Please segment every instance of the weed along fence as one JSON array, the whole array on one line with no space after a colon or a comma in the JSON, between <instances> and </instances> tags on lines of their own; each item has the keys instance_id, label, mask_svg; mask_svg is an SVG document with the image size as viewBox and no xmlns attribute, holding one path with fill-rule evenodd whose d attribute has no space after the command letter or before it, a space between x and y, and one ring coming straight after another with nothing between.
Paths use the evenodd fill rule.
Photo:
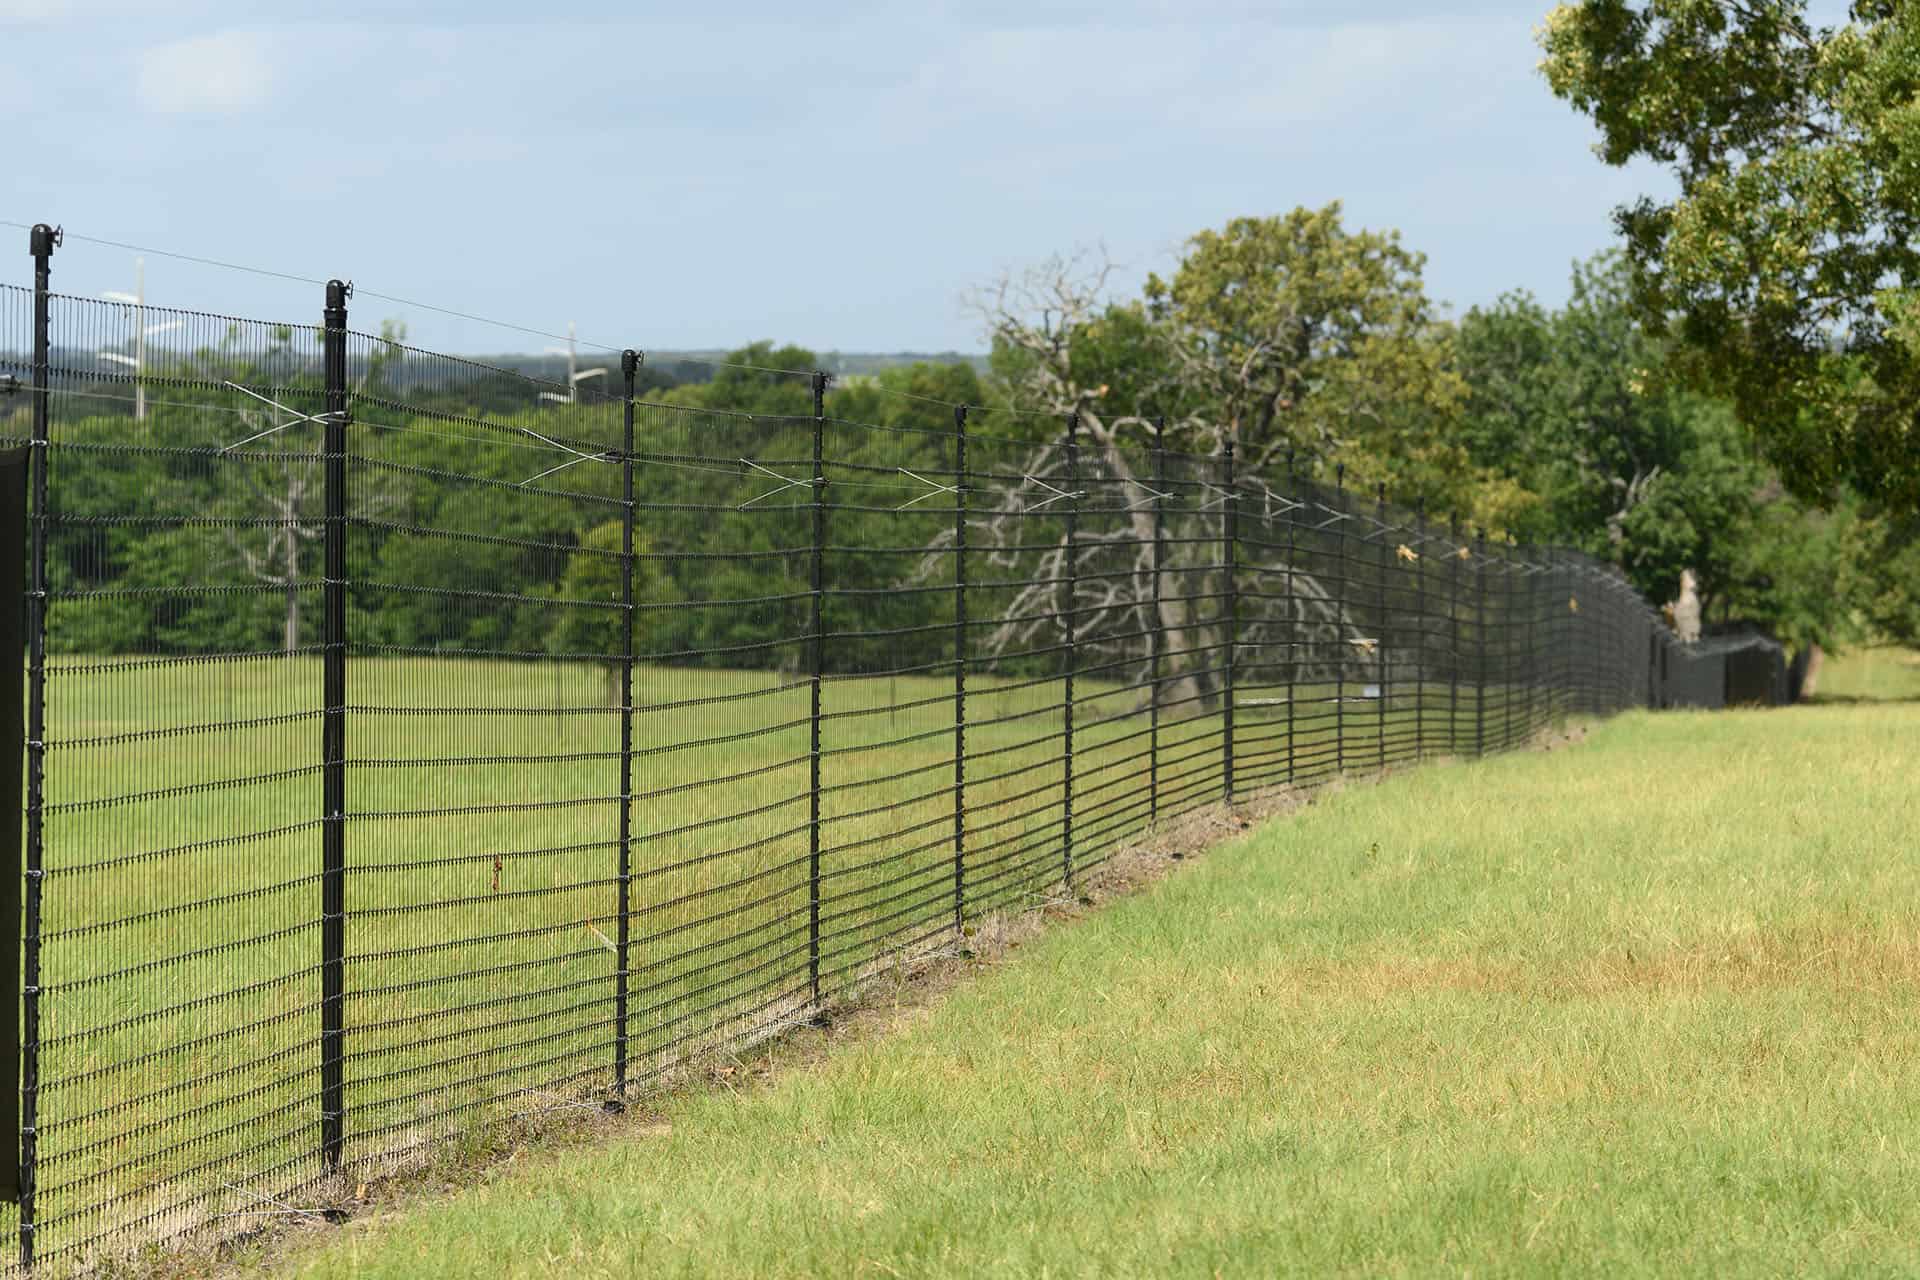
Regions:
<instances>
[{"instance_id":1,"label":"weed along fence","mask_svg":"<svg viewBox=\"0 0 1920 1280\"><path fill-rule=\"evenodd\" d=\"M328 284L312 324L274 324L57 296L48 290L55 234L34 232L35 288L0 288L0 426L23 626L0 636L27 673L11 740L24 820L0 844L0 883L18 888L18 1103L17 1227L22 1265L251 1226L317 1204L481 1121L584 1104L613 1106L694 1055L815 1016L892 956L951 940L965 921L1072 887L1116 847L1193 808L1432 755L1483 754L1519 744L1556 717L1668 702L1695 660L1612 571L1576 555L1504 545L1278 469L1164 450L1151 423L1101 446L1068 420L928 404L919 425L880 427L835 416L844 395L813 374L809 414L694 412L635 398L636 353L610 375L546 383L353 330L348 286Z\"/></svg>"}]
</instances>

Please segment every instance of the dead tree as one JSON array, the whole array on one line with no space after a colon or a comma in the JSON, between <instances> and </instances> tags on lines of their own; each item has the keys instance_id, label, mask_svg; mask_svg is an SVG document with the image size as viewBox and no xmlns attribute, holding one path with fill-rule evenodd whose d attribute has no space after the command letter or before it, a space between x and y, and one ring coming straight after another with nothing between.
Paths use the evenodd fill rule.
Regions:
<instances>
[{"instance_id":1,"label":"dead tree","mask_svg":"<svg viewBox=\"0 0 1920 1280\"><path fill-rule=\"evenodd\" d=\"M1023 584L1006 603L985 644L997 656L1065 637L1069 618L1074 642L1095 662L1144 662L1154 631L1163 661L1159 697L1193 715L1217 711L1222 687L1213 660L1228 642L1222 618L1204 602L1224 594L1226 570L1207 546L1205 530L1218 529L1221 503L1264 504L1265 519L1305 519L1322 509L1278 497L1263 483L1237 484L1231 494L1211 482L1232 428L1191 416L1170 425L1169 436L1187 449L1182 466L1191 469L1197 452L1204 476L1184 475L1165 492L1153 489L1150 446L1154 424L1140 415L1107 413L1104 386L1086 384L1074 368L1074 339L1100 313L1111 263L1086 257L1054 259L1024 274L1006 276L974 300L993 341L1019 356L1021 406L1060 422L1077 414L1080 478L1089 484L1083 507L1101 518L1081 524L1070 555L1065 536L1034 542L1028 514L1073 498L1063 498L1063 435L1034 442L1013 465L1000 472L972 475L968 543L1009 580ZM1284 593L1261 592L1242 613L1235 649L1257 661L1267 647L1304 642L1315 659L1294 672L1300 679L1318 679L1317 668L1336 662L1364 634L1344 604L1306 567L1267 549L1241 563L1245 573L1292 584ZM947 531L932 539L916 578L932 579L953 539ZM1155 593L1156 528L1163 589Z\"/></svg>"}]
</instances>

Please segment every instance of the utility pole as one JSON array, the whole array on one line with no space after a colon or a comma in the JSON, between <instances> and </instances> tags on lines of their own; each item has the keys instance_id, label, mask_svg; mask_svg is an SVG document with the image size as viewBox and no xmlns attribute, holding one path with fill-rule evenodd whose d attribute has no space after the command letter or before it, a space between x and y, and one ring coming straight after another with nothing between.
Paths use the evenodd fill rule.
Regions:
<instances>
[{"instance_id":1,"label":"utility pole","mask_svg":"<svg viewBox=\"0 0 1920 1280\"><path fill-rule=\"evenodd\" d=\"M149 326L144 323L144 258L136 257L135 292L108 291L101 295L102 299L131 305L134 309L133 355L103 350L96 353L101 360L130 367L135 371L135 421L144 420L147 411L143 375L146 364L146 341L148 337L182 327L182 322L177 320Z\"/></svg>"},{"instance_id":2,"label":"utility pole","mask_svg":"<svg viewBox=\"0 0 1920 1280\"><path fill-rule=\"evenodd\" d=\"M581 371L577 370L577 350L575 324L570 320L566 348L549 347L545 349L547 354L566 357L567 365L567 392L563 394L550 392L538 393L541 400L570 404L576 403L578 385L585 380L606 375L607 370L603 367Z\"/></svg>"}]
</instances>

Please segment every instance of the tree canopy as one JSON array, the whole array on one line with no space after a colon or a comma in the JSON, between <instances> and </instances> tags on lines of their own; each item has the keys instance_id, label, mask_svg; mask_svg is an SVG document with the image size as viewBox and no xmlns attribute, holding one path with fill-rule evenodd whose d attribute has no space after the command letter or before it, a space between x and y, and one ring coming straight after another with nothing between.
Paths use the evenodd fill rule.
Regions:
<instances>
[{"instance_id":1,"label":"tree canopy","mask_svg":"<svg viewBox=\"0 0 1920 1280\"><path fill-rule=\"evenodd\" d=\"M1792 497L1752 451L1750 439L1726 402L1657 381L1658 347L1636 333L1616 293L1592 280L1596 266L1578 268L1574 298L1560 311L1547 311L1522 294L1464 316L1458 333L1461 368L1473 391L1459 428L1473 456L1509 477L1524 496L1511 527L1524 541L1571 546L1619 566L1650 601L1674 600L1683 569L1693 571L1708 619L1755 621L1794 645L1837 642L1852 632L1851 566L1838 532L1856 528L1856 504L1825 514Z\"/></svg>"},{"instance_id":2,"label":"tree canopy","mask_svg":"<svg viewBox=\"0 0 1920 1280\"><path fill-rule=\"evenodd\" d=\"M1676 360L1699 384L1729 397L1787 487L1812 502L1834 503L1845 486L1901 515L1920 514L1920 175L1920 8L1894 0L1854 0L1847 23L1823 28L1809 22L1804 0L1580 0L1553 8L1540 34L1551 89L1598 125L1601 156L1616 166L1641 157L1666 167L1679 186L1673 199L1646 198L1618 212L1640 317L1652 331L1677 335Z\"/></svg>"}]
</instances>

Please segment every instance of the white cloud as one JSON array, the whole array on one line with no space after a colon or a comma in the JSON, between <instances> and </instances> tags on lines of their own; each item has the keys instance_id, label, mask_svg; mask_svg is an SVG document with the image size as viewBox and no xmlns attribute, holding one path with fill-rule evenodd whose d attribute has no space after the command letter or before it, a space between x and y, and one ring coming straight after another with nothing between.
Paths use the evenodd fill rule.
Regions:
<instances>
[{"instance_id":1,"label":"white cloud","mask_svg":"<svg viewBox=\"0 0 1920 1280\"><path fill-rule=\"evenodd\" d=\"M230 113L258 106L266 100L274 78L272 41L260 32L231 30L158 45L138 54L137 94L141 105L151 111L167 113L199 112Z\"/></svg>"}]
</instances>

